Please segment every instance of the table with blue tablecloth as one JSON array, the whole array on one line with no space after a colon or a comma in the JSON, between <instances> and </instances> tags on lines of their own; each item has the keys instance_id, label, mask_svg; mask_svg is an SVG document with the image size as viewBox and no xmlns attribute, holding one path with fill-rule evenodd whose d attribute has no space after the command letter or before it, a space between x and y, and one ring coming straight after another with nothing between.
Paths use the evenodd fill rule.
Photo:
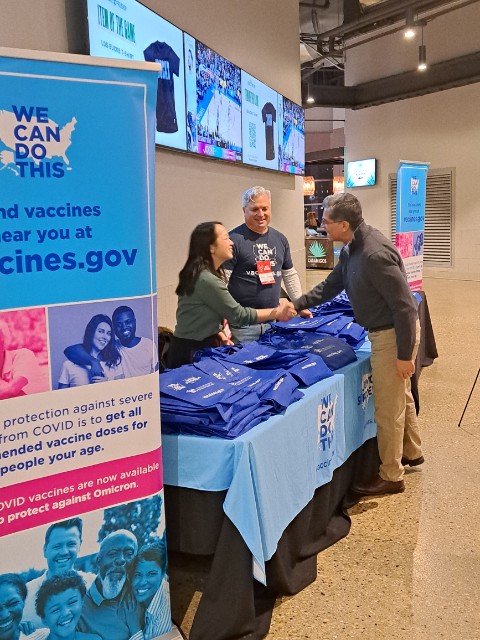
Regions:
<instances>
[{"instance_id":1,"label":"table with blue tablecloth","mask_svg":"<svg viewBox=\"0 0 480 640\"><path fill-rule=\"evenodd\" d=\"M202 591L190 634L190 640L258 640L268 633L274 603L277 596L296 594L317 578L317 554L348 534L351 523L345 508L354 503L348 492L351 483L369 480L378 471L379 461L375 433L369 342L358 353L358 361L336 372L334 376L303 390L304 398L289 407L284 415L273 417L235 440L179 435L163 435L166 522L173 617L180 622L191 601L185 597L185 584L190 580L192 564L202 556L209 562L200 562L202 571L191 591ZM419 404L417 381L422 367L430 365L438 355L425 293L420 292L419 316L422 332L412 387L418 412Z\"/></svg>"},{"instance_id":2,"label":"table with blue tablecloth","mask_svg":"<svg viewBox=\"0 0 480 640\"><path fill-rule=\"evenodd\" d=\"M303 390L304 397L289 407L283 415L275 416L234 440L186 435L163 435L163 450L167 536L170 561L172 607L175 618L177 552L213 556L190 636L191 640L225 640L231 638L260 638L267 634L275 596L282 593L295 593L315 580L317 553L348 533L349 519L345 512L345 497L351 483L372 476L378 468L369 352L359 352L357 362L337 371L335 375Z\"/></svg>"}]
</instances>

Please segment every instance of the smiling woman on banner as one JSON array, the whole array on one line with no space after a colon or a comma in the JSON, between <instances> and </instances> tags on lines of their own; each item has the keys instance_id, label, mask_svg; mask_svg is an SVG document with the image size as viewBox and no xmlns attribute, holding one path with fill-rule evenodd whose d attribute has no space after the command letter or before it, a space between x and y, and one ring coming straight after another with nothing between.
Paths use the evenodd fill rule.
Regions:
<instances>
[{"instance_id":1,"label":"smiling woman on banner","mask_svg":"<svg viewBox=\"0 0 480 640\"><path fill-rule=\"evenodd\" d=\"M169 632L172 628L169 600L169 586L166 576L167 555L165 543L160 539L150 541L142 547L134 561L130 575L131 591L140 609L141 617L141 628L129 640L151 640Z\"/></svg>"},{"instance_id":2,"label":"smiling woman on banner","mask_svg":"<svg viewBox=\"0 0 480 640\"><path fill-rule=\"evenodd\" d=\"M48 636L48 632L45 628L26 635L22 632L21 623L27 591L25 583L17 574L4 574L0 576L0 640L26 640L27 638L31 640L43 640Z\"/></svg>"},{"instance_id":3,"label":"smiling woman on banner","mask_svg":"<svg viewBox=\"0 0 480 640\"><path fill-rule=\"evenodd\" d=\"M75 364L69 360L64 361L59 378L58 389L73 387L115 379L123 376L119 370L121 358L116 346L112 323L109 317L103 314L97 314L91 318L86 327L83 342L83 348L89 355L99 360L103 373L102 377L97 375L92 376L88 368Z\"/></svg>"},{"instance_id":4,"label":"smiling woman on banner","mask_svg":"<svg viewBox=\"0 0 480 640\"><path fill-rule=\"evenodd\" d=\"M258 309L243 307L235 301L228 291L221 265L232 257L233 244L225 227L219 222L206 222L198 225L191 234L188 258L179 275L179 283L176 290L178 297L177 322L167 356L167 367L172 368L193 362L195 352L201 348L231 344L230 337L223 332L224 321L239 326L261 323L275 320L286 321L296 315L292 304L284 298L276 308Z\"/></svg>"}]
</instances>

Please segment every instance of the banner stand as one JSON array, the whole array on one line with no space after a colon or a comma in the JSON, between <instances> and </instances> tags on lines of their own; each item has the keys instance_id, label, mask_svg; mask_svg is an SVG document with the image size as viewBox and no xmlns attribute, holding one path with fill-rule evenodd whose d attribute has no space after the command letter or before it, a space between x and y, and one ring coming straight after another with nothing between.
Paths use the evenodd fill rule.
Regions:
<instances>
[{"instance_id":1,"label":"banner stand","mask_svg":"<svg viewBox=\"0 0 480 640\"><path fill-rule=\"evenodd\" d=\"M158 65L34 51L0 49L0 427L0 531L2 550L0 565L0 603L13 596L23 606L11 620L16 636L40 640L54 634L55 611L67 603L72 613L61 623L66 640L81 632L88 638L119 640L181 637L171 623L164 517L158 376L154 226L154 140ZM24 637L26 626L36 631Z\"/></svg>"}]
</instances>

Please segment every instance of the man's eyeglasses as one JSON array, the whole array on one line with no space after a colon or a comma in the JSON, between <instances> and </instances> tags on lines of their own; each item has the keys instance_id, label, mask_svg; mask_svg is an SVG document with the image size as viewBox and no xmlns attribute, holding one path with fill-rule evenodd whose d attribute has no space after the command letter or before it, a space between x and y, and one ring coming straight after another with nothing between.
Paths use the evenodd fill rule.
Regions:
<instances>
[{"instance_id":1,"label":"man's eyeglasses","mask_svg":"<svg viewBox=\"0 0 480 640\"><path fill-rule=\"evenodd\" d=\"M335 223L339 223L344 221L342 220L328 220L324 218L322 220L322 224L323 226L327 226L332 224Z\"/></svg>"}]
</instances>

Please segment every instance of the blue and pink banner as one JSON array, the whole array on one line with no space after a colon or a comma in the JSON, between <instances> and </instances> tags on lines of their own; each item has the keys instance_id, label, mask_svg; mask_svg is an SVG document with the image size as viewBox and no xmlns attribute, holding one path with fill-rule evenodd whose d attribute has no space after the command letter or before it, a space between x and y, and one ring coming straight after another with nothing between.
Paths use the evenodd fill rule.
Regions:
<instances>
[{"instance_id":1,"label":"blue and pink banner","mask_svg":"<svg viewBox=\"0 0 480 640\"><path fill-rule=\"evenodd\" d=\"M172 631L166 560L158 378L154 227L154 152L155 108L158 68L155 64L103 61L74 56L0 49L0 372L0 534L1 540L0 589L15 589L16 578L28 586L23 616L11 620L18 632L35 627L35 638L55 635L48 607L60 606L66 592L77 601L74 612L62 626L67 640L79 631L108 640L129 640L137 631L152 639ZM157 583L151 594L145 586L145 552L156 569ZM126 595L137 610L136 623L122 613ZM115 619L110 622L101 602L115 603ZM114 576L106 566L112 554L121 559Z\"/></svg>"},{"instance_id":2,"label":"blue and pink banner","mask_svg":"<svg viewBox=\"0 0 480 640\"><path fill-rule=\"evenodd\" d=\"M400 161L397 176L396 213L396 225L395 244L402 257L407 274L407 280L412 290L417 291L422 289L423 271L423 256L425 225L426 184L429 163Z\"/></svg>"}]
</instances>

